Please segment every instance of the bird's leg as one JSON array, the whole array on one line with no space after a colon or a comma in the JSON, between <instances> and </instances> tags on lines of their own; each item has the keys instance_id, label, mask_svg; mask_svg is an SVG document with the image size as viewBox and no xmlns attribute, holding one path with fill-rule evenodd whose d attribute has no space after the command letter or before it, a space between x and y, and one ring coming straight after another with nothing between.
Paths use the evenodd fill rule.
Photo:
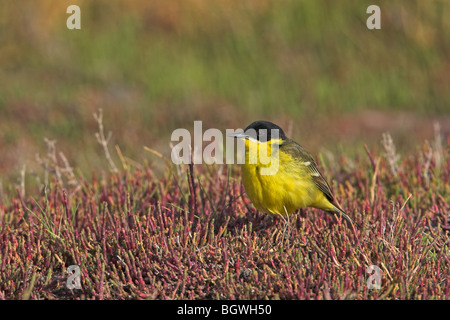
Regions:
<instances>
[{"instance_id":1,"label":"bird's leg","mask_svg":"<svg viewBox=\"0 0 450 320\"><path fill-rule=\"evenodd\" d=\"M281 214L279 215L281 219L282 219L284 223L283 234L283 243L284 241L284 240L289 238L290 230L290 216L287 211L285 207L284 209L285 209L286 216L281 215ZM289 233L287 234L288 229L289 229Z\"/></svg>"}]
</instances>

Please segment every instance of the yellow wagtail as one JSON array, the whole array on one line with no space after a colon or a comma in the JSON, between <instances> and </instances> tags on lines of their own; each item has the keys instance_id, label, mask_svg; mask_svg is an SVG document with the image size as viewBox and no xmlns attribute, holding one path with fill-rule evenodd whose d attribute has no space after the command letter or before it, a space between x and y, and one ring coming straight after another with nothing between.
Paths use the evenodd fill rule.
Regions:
<instances>
[{"instance_id":1,"label":"yellow wagtail","mask_svg":"<svg viewBox=\"0 0 450 320\"><path fill-rule=\"evenodd\" d=\"M336 203L330 187L319 170L314 157L296 142L288 138L280 127L268 121L255 121L246 128L243 133L235 133L228 135L245 141L245 162L242 167L242 179L247 194L256 208L261 211L272 214L289 215L301 208L312 207L320 209L335 216L341 216L351 225L358 226ZM267 169L266 174L262 171ZM270 166L275 167L270 170Z\"/></svg>"}]
</instances>

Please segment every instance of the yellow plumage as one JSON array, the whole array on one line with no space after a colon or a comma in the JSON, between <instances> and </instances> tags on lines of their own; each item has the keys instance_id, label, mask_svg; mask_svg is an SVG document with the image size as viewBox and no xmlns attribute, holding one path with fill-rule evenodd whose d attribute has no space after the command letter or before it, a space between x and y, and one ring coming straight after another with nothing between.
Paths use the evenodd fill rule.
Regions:
<instances>
[{"instance_id":1,"label":"yellow plumage","mask_svg":"<svg viewBox=\"0 0 450 320\"><path fill-rule=\"evenodd\" d=\"M272 161L277 161L275 157L279 157L279 164L277 173L273 174L261 174L261 168L267 168L270 164L262 165L259 160L260 144L264 144L263 149L267 147L267 154L271 153L271 142L262 143L246 140L246 161L242 168L242 179L247 194L257 209L268 213L285 215L291 214L299 208L314 207L325 210L329 210L333 209L333 205L327 200L323 193L314 185L307 168L308 161L299 161L287 153L277 151L271 155ZM250 164L250 158L256 158L256 164ZM250 148L249 144L256 144ZM252 154L248 154L251 150Z\"/></svg>"},{"instance_id":2,"label":"yellow plumage","mask_svg":"<svg viewBox=\"0 0 450 320\"><path fill-rule=\"evenodd\" d=\"M298 209L309 207L314 207L325 211L331 214L341 216L350 223L354 224L353 220L335 203L330 187L319 171L314 159L306 150L294 141L286 137L282 129L272 123L264 121L257 121L248 126L244 133L230 135L239 138L243 138L245 142L245 162L242 166L242 179L247 195L258 210L271 214L290 215ZM263 129L276 129L281 133L274 138L270 133L260 134L256 131Z\"/></svg>"}]
</instances>

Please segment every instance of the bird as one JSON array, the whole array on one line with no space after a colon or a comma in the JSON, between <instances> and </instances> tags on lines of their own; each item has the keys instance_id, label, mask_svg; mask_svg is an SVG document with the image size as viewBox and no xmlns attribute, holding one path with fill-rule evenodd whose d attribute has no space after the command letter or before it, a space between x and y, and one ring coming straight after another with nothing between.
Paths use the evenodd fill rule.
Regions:
<instances>
[{"instance_id":1,"label":"bird","mask_svg":"<svg viewBox=\"0 0 450 320\"><path fill-rule=\"evenodd\" d=\"M242 180L246 193L257 210L274 215L288 216L300 209L311 207L320 209L336 217L341 217L351 226L360 227L337 203L329 185L320 171L314 158L308 151L295 141L287 137L282 128L272 122L263 120L250 123L243 132L235 132L227 135L236 139L243 139L245 147L245 160L242 164L241 172Z\"/></svg>"}]
</instances>

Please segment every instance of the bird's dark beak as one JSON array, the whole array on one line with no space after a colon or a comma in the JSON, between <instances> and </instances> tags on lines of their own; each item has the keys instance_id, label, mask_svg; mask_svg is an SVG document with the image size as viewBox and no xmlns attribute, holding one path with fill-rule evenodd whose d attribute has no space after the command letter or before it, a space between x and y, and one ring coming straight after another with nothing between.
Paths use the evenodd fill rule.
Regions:
<instances>
[{"instance_id":1,"label":"bird's dark beak","mask_svg":"<svg viewBox=\"0 0 450 320\"><path fill-rule=\"evenodd\" d=\"M244 133L245 132L241 132L239 133L235 133L227 134L227 136L240 139L245 139L249 137L249 135Z\"/></svg>"}]
</instances>

